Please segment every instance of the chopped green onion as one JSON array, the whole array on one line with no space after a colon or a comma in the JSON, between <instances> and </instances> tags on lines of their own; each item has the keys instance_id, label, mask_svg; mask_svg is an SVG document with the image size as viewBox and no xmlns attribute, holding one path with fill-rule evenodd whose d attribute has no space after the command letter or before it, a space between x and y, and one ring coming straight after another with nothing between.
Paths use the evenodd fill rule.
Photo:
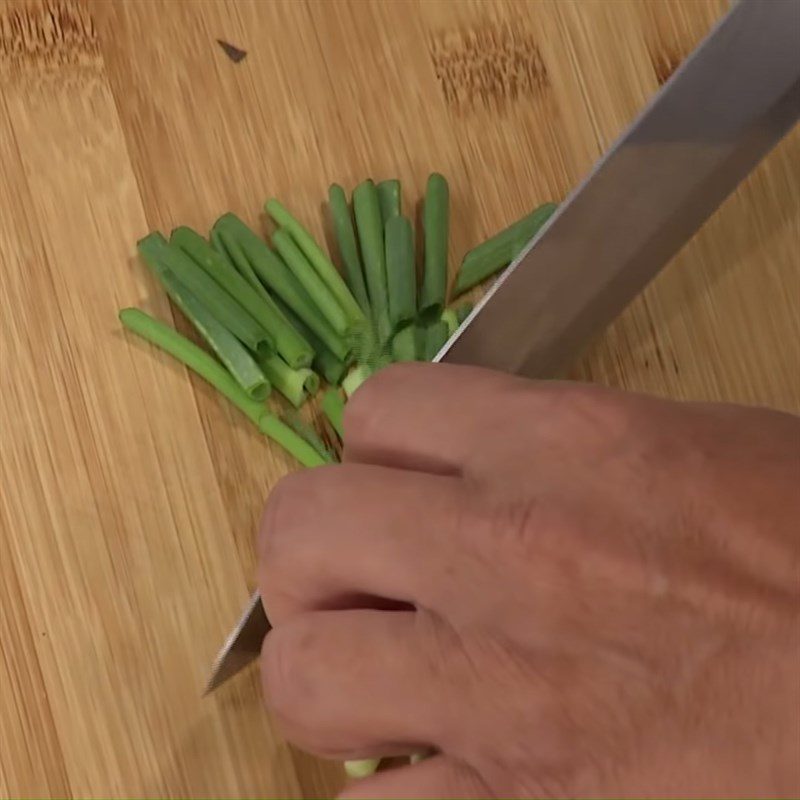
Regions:
<instances>
[{"instance_id":1,"label":"chopped green onion","mask_svg":"<svg viewBox=\"0 0 800 800\"><path fill-rule=\"evenodd\" d=\"M425 347L423 359L430 362L437 354L448 340L448 325L440 319L428 325L425 329Z\"/></svg>"},{"instance_id":2,"label":"chopped green onion","mask_svg":"<svg viewBox=\"0 0 800 800\"><path fill-rule=\"evenodd\" d=\"M392 216L399 216L401 212L401 190L400 181L396 179L381 181L377 186L377 190L382 222L384 226Z\"/></svg>"},{"instance_id":3,"label":"chopped green onion","mask_svg":"<svg viewBox=\"0 0 800 800\"><path fill-rule=\"evenodd\" d=\"M345 761L345 771L349 778L360 779L365 778L375 773L380 764L381 759L368 759Z\"/></svg>"},{"instance_id":4,"label":"chopped green onion","mask_svg":"<svg viewBox=\"0 0 800 800\"><path fill-rule=\"evenodd\" d=\"M348 346L321 316L310 299L281 258L270 249L267 244L239 219L234 215L229 213L220 218L216 223L224 237L229 237L240 245L245 256L260 279L303 321L337 358L345 360L349 352Z\"/></svg>"},{"instance_id":5,"label":"chopped green onion","mask_svg":"<svg viewBox=\"0 0 800 800\"><path fill-rule=\"evenodd\" d=\"M409 324L397 331L392 340L392 354L395 362L412 361L416 360L416 329L413 324Z\"/></svg>"},{"instance_id":6,"label":"chopped green onion","mask_svg":"<svg viewBox=\"0 0 800 800\"><path fill-rule=\"evenodd\" d=\"M364 265L365 276L373 318L379 338L383 343L388 340L391 330L389 315L383 229L377 192L375 185L370 179L357 186L353 194L353 206Z\"/></svg>"},{"instance_id":7,"label":"chopped green onion","mask_svg":"<svg viewBox=\"0 0 800 800\"><path fill-rule=\"evenodd\" d=\"M208 353L183 336L175 330L137 308L127 308L119 311L119 319L125 327L174 357L210 384L225 396L245 414L258 427L261 417L268 412L264 405L248 396L232 377L228 371Z\"/></svg>"},{"instance_id":8,"label":"chopped green onion","mask_svg":"<svg viewBox=\"0 0 800 800\"><path fill-rule=\"evenodd\" d=\"M441 317L442 322L444 322L447 327L448 338L454 334L458 327L458 322L455 310L451 308L447 308L442 312Z\"/></svg>"},{"instance_id":9,"label":"chopped green onion","mask_svg":"<svg viewBox=\"0 0 800 800\"><path fill-rule=\"evenodd\" d=\"M462 261L455 283L454 294L460 294L470 289L513 261L547 221L557 208L555 203L545 203L521 219L468 252Z\"/></svg>"},{"instance_id":10,"label":"chopped green onion","mask_svg":"<svg viewBox=\"0 0 800 800\"><path fill-rule=\"evenodd\" d=\"M388 219L384 231L389 310L389 314L393 331L412 320L416 314L416 272L414 260L414 248L412 227L410 221L405 216L393 216Z\"/></svg>"},{"instance_id":11,"label":"chopped green onion","mask_svg":"<svg viewBox=\"0 0 800 800\"><path fill-rule=\"evenodd\" d=\"M275 248L296 279L314 303L318 311L338 334L343 337L349 333L351 323L331 292L314 269L286 229L279 229L273 234L272 241Z\"/></svg>"},{"instance_id":12,"label":"chopped green onion","mask_svg":"<svg viewBox=\"0 0 800 800\"><path fill-rule=\"evenodd\" d=\"M157 275L160 270L165 269L174 274L177 279L193 293L219 323L233 334L253 351L265 356L275 351L275 342L266 330L249 314L201 268L179 248L170 245L160 232L153 232L138 242L139 254Z\"/></svg>"},{"instance_id":13,"label":"chopped green onion","mask_svg":"<svg viewBox=\"0 0 800 800\"><path fill-rule=\"evenodd\" d=\"M321 404L321 408L324 414L340 438L344 439L343 427L344 401L339 391L335 389L330 389L323 394Z\"/></svg>"},{"instance_id":14,"label":"chopped green onion","mask_svg":"<svg viewBox=\"0 0 800 800\"><path fill-rule=\"evenodd\" d=\"M438 318L445 304L447 289L448 249L449 227L449 189L446 179L438 173L433 173L428 177L423 213L424 249L424 263L423 280L420 296L419 310L425 320Z\"/></svg>"},{"instance_id":15,"label":"chopped green onion","mask_svg":"<svg viewBox=\"0 0 800 800\"><path fill-rule=\"evenodd\" d=\"M254 289L250 282L231 265L228 260L209 245L204 238L186 226L175 229L172 233L170 243L178 247L190 257L242 306L273 338L277 352L286 360L289 365L296 368L310 365L313 355L312 348L286 320L269 297L265 298Z\"/></svg>"},{"instance_id":16,"label":"chopped green onion","mask_svg":"<svg viewBox=\"0 0 800 800\"><path fill-rule=\"evenodd\" d=\"M299 408L309 395L315 394L319 388L319 378L312 370L305 368L293 369L276 354L259 361L259 365L273 387L283 395L295 408Z\"/></svg>"},{"instance_id":17,"label":"chopped green onion","mask_svg":"<svg viewBox=\"0 0 800 800\"><path fill-rule=\"evenodd\" d=\"M287 425L274 415L268 413L262 416L259 423L259 429L264 434L280 445L298 460L305 467L320 466L330 462L324 458L307 442Z\"/></svg>"},{"instance_id":18,"label":"chopped green onion","mask_svg":"<svg viewBox=\"0 0 800 800\"><path fill-rule=\"evenodd\" d=\"M348 285L355 299L365 315L370 315L370 307L360 257L358 251L351 213L343 188L337 184L332 184L329 189L329 204L340 255L343 264Z\"/></svg>"},{"instance_id":19,"label":"chopped green onion","mask_svg":"<svg viewBox=\"0 0 800 800\"><path fill-rule=\"evenodd\" d=\"M299 436L312 447L317 454L327 463L333 463L337 460L312 427L296 412L291 412L283 416L283 421Z\"/></svg>"},{"instance_id":20,"label":"chopped green onion","mask_svg":"<svg viewBox=\"0 0 800 800\"><path fill-rule=\"evenodd\" d=\"M373 372L367 365L359 364L349 372L342 382L342 387L349 398Z\"/></svg>"},{"instance_id":21,"label":"chopped green onion","mask_svg":"<svg viewBox=\"0 0 800 800\"><path fill-rule=\"evenodd\" d=\"M272 300L263 283L259 279L238 242L224 235L215 223L210 233L210 239L212 247L227 260L229 264L239 272L263 299Z\"/></svg>"},{"instance_id":22,"label":"chopped green onion","mask_svg":"<svg viewBox=\"0 0 800 800\"><path fill-rule=\"evenodd\" d=\"M345 314L354 323L364 322L364 314L339 273L327 255L319 246L308 231L290 213L279 201L273 198L266 202L265 210L279 226L286 229L304 254Z\"/></svg>"},{"instance_id":23,"label":"chopped green onion","mask_svg":"<svg viewBox=\"0 0 800 800\"><path fill-rule=\"evenodd\" d=\"M207 342L235 380L249 396L258 401L263 402L269 394L270 385L264 374L244 346L226 329L220 324L191 291L181 284L173 274L163 268L159 273L159 277L169 296Z\"/></svg>"},{"instance_id":24,"label":"chopped green onion","mask_svg":"<svg viewBox=\"0 0 800 800\"><path fill-rule=\"evenodd\" d=\"M473 311L474 305L469 302L465 302L458 306L455 310L458 325L461 325Z\"/></svg>"}]
</instances>

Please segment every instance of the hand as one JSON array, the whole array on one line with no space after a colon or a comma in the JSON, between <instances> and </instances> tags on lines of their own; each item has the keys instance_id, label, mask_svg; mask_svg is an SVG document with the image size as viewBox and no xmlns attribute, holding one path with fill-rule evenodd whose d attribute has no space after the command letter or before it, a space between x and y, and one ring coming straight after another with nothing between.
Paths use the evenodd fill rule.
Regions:
<instances>
[{"instance_id":1,"label":"hand","mask_svg":"<svg viewBox=\"0 0 800 800\"><path fill-rule=\"evenodd\" d=\"M346 797L800 796L800 420L782 413L719 405L679 404L577 384L529 382L480 370L436 365L403 365L385 369L361 387L346 408L344 465L301 471L282 480L267 503L260 540L262 597L275 627L264 643L262 669L266 699L292 741L321 756L351 759L435 749L436 755L422 763L378 774L346 789Z\"/></svg>"}]
</instances>

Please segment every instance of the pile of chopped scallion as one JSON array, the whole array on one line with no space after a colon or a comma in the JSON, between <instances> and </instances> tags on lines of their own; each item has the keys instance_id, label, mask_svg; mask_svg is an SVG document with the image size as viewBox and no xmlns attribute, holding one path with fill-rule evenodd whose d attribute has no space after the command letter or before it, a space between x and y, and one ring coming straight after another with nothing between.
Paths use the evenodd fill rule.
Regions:
<instances>
[{"instance_id":1,"label":"pile of chopped scallion","mask_svg":"<svg viewBox=\"0 0 800 800\"><path fill-rule=\"evenodd\" d=\"M341 438L344 401L371 373L392 362L432 359L471 311L470 303L447 306L447 273L449 226L449 188L444 176L434 173L428 179L422 215L423 263L418 281L413 226L401 207L400 181L363 182L353 190L350 204L342 187L334 183L329 190L329 206L342 268L341 273L303 225L276 199L267 200L265 211L276 225L269 244L231 212L217 219L207 239L186 226L175 229L168 240L155 231L137 243L141 257L208 346L209 352L139 309L126 308L119 315L124 326L174 356L220 391L264 433L307 467L336 461L336 450L326 446L316 431L293 412L276 413L264 403L273 389L296 409L319 391L323 379L329 388L322 395L321 409L335 435ZM554 203L546 203L465 255L452 292L457 297L509 264L555 210Z\"/></svg>"}]
</instances>

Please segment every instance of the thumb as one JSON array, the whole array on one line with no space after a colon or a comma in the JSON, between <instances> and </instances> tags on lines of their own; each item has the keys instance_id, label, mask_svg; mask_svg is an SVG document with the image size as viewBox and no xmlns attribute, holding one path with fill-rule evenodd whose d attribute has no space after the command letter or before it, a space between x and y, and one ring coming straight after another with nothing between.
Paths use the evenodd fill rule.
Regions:
<instances>
[{"instance_id":1,"label":"thumb","mask_svg":"<svg viewBox=\"0 0 800 800\"><path fill-rule=\"evenodd\" d=\"M445 800L452 798L488 798L492 795L478 774L471 768L460 762L442 755L436 755L417 764L379 772L370 777L350 783L338 797L338 800L389 800L393 798L403 798L409 800L423 800L429 798Z\"/></svg>"}]
</instances>

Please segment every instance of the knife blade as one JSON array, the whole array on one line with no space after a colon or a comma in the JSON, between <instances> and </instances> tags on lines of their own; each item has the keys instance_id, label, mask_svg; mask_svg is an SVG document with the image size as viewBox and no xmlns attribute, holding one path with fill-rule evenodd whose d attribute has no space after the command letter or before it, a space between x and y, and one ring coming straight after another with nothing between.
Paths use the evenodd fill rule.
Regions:
<instances>
[{"instance_id":1,"label":"knife blade","mask_svg":"<svg viewBox=\"0 0 800 800\"><path fill-rule=\"evenodd\" d=\"M434 360L475 365L532 377L552 377L582 350L592 337L615 318L692 236L732 191L795 124L800 116L800 2L796 0L743 0L727 14L665 84L655 97L492 287ZM259 596L256 592L216 659L206 691L211 691L256 658L270 626Z\"/></svg>"}]
</instances>

